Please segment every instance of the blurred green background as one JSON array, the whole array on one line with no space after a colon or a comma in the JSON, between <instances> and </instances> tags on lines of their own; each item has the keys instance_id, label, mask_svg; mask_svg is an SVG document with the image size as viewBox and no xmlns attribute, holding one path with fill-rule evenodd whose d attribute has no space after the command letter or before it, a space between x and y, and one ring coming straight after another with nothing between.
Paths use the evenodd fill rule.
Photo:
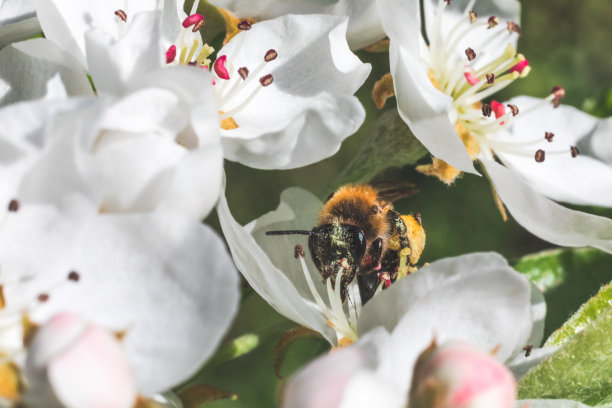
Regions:
<instances>
[{"instance_id":1,"label":"blurred green background","mask_svg":"<svg viewBox=\"0 0 612 408\"><path fill-rule=\"evenodd\" d=\"M522 3L522 33L518 49L530 62L532 69L530 75L507 88L495 99L504 100L522 94L545 97L553 86L562 85L567 90L564 102L600 116L612 116L612 2L605 0L531 0ZM413 181L421 192L415 196L395 203L400 212L421 212L427 235L427 245L421 261L428 262L445 257L476 251L497 251L514 263L523 256L554 247L530 234L511 219L503 221L493 202L489 185L484 178L466 174L450 187L414 171L413 165L387 170L376 178ZM355 156L373 128L381 112L376 109L370 96L373 83L388 71L388 54L371 52L358 52L359 57L373 65L372 74L357 95L367 110L367 119L359 132L346 140L338 154L317 164L291 171L259 171L226 161L227 194L234 216L243 224L278 206L280 192L291 186L300 186L323 198L335 187L332 183ZM250 352L230 361L221 362L213 360L194 380L237 394L235 400L221 400L205 405L209 407L271 407L276 405L282 381L277 380L273 370L273 350L280 337L295 325L275 312L245 285L242 307L231 331L226 337L227 342L248 332L258 336L258 345ZM560 251L552 263L537 266L554 272L553 282L546 295L549 308L546 332L553 331L603 284L612 280L612 257L597 251L570 251ZM291 349L281 372L286 376L306 361L328 350L323 340L298 340ZM539 272L528 262L519 262L519 269L537 276ZM611 209L583 208L588 211L612 217ZM384 110L395 109L394 100L389 100ZM213 215L207 221L218 228L217 218Z\"/></svg>"}]
</instances>

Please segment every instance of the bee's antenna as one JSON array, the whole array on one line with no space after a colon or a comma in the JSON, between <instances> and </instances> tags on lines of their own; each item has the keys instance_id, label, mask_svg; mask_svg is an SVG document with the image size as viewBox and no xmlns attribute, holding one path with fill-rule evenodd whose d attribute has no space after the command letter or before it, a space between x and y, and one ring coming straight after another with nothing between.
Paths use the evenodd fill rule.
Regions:
<instances>
[{"instance_id":1,"label":"bee's antenna","mask_svg":"<svg viewBox=\"0 0 612 408\"><path fill-rule=\"evenodd\" d=\"M312 231L306 230L279 230L275 231L266 231L266 235L310 235Z\"/></svg>"}]
</instances>

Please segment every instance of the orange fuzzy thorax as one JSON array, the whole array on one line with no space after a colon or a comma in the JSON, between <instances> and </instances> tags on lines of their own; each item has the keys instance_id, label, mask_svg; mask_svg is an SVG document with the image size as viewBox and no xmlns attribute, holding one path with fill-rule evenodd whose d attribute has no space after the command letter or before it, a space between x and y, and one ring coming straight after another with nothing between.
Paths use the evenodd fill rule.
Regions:
<instances>
[{"instance_id":1,"label":"orange fuzzy thorax","mask_svg":"<svg viewBox=\"0 0 612 408\"><path fill-rule=\"evenodd\" d=\"M379 200L377 190L370 186L366 185L345 185L337 190L335 194L325 203L319 214L318 225L337 223L342 223L354 225L362 228L367 240L371 241L379 237L384 237L388 235L390 231L390 227L387 218L387 213L393 206L383 201Z\"/></svg>"}]
</instances>

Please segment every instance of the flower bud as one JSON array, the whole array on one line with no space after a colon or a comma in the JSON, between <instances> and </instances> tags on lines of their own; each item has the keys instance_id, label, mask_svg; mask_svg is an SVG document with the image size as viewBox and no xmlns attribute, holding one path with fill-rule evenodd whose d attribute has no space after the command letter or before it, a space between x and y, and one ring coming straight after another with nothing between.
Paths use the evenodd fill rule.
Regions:
<instances>
[{"instance_id":1,"label":"flower bud","mask_svg":"<svg viewBox=\"0 0 612 408\"><path fill-rule=\"evenodd\" d=\"M513 407L516 396L516 382L511 372L503 365L494 359L488 354L467 343L454 342L438 347L434 341L419 357L415 365L409 397L409 408L482 408L486 407L507 408Z\"/></svg>"}]
</instances>

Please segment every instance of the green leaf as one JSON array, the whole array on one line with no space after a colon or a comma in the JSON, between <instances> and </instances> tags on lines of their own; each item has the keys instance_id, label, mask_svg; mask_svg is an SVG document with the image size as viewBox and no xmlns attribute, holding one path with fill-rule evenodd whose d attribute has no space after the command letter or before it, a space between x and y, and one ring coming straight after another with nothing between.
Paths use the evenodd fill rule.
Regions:
<instances>
[{"instance_id":1,"label":"green leaf","mask_svg":"<svg viewBox=\"0 0 612 408\"><path fill-rule=\"evenodd\" d=\"M546 342L544 346L550 346L561 345L565 343L587 327L601 315L601 314L612 306L612 286L608 284L603 286L598 293L581 306L579 310L560 328L551 335Z\"/></svg>"},{"instance_id":2,"label":"green leaf","mask_svg":"<svg viewBox=\"0 0 612 408\"><path fill-rule=\"evenodd\" d=\"M612 281L612 255L599 250L588 248L580 248L578 249L561 249L546 251L524 257L514 264L514 268L523 273L544 292L547 305L547 313L545 325L545 336L549 336L554 331L561 327L565 322L578 308L598 291L603 283Z\"/></svg>"},{"instance_id":3,"label":"green leaf","mask_svg":"<svg viewBox=\"0 0 612 408\"><path fill-rule=\"evenodd\" d=\"M427 150L415 137L401 118L396 109L389 109L379 116L376 124L354 158L333 183L336 187L347 183L359 183L368 182L379 173L389 167L397 167L415 163L421 158L427 154Z\"/></svg>"},{"instance_id":4,"label":"green leaf","mask_svg":"<svg viewBox=\"0 0 612 408\"><path fill-rule=\"evenodd\" d=\"M560 399L570 399L582 402L588 405L603 405L612 403L612 335L612 308L608 308L590 325L567 341L563 347L549 358L529 372L519 383L519 399L543 398Z\"/></svg>"},{"instance_id":5,"label":"green leaf","mask_svg":"<svg viewBox=\"0 0 612 408\"><path fill-rule=\"evenodd\" d=\"M205 404L222 399L227 399L236 400L237 396L236 395L218 388L202 384L194 384L196 385L191 385L181 390L178 395L182 403L185 408L197 408Z\"/></svg>"}]
</instances>

